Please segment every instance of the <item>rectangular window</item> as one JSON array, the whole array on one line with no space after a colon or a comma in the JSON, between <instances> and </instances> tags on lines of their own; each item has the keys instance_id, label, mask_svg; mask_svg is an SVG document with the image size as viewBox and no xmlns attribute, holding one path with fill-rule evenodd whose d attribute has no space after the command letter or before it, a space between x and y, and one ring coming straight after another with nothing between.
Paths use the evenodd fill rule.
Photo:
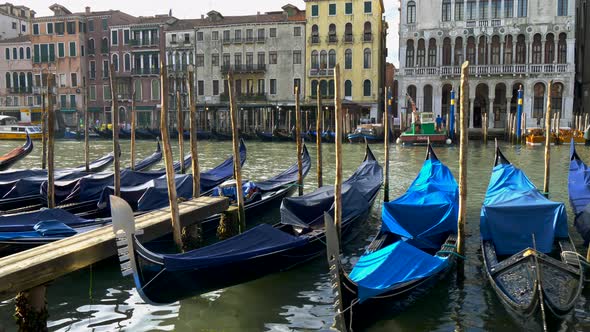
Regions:
<instances>
[{"instance_id":1,"label":"rectangular window","mask_svg":"<svg viewBox=\"0 0 590 332\"><path fill-rule=\"evenodd\" d=\"M49 61L51 62L55 61L55 44L50 44L48 45L49 57Z\"/></svg>"},{"instance_id":2,"label":"rectangular window","mask_svg":"<svg viewBox=\"0 0 590 332\"><path fill-rule=\"evenodd\" d=\"M67 33L70 34L75 34L76 32L76 22L67 22Z\"/></svg>"},{"instance_id":3,"label":"rectangular window","mask_svg":"<svg viewBox=\"0 0 590 332\"><path fill-rule=\"evenodd\" d=\"M94 20L88 20L88 31L90 32L94 32Z\"/></svg>"},{"instance_id":4,"label":"rectangular window","mask_svg":"<svg viewBox=\"0 0 590 332\"><path fill-rule=\"evenodd\" d=\"M246 41L248 42L252 42L254 38L253 35L253 29L247 29L246 32Z\"/></svg>"},{"instance_id":5,"label":"rectangular window","mask_svg":"<svg viewBox=\"0 0 590 332\"><path fill-rule=\"evenodd\" d=\"M78 86L77 73L71 73L71 87L76 87Z\"/></svg>"},{"instance_id":6,"label":"rectangular window","mask_svg":"<svg viewBox=\"0 0 590 332\"><path fill-rule=\"evenodd\" d=\"M319 9L318 5L312 5L311 8L311 16L314 17L318 17L319 15Z\"/></svg>"},{"instance_id":7,"label":"rectangular window","mask_svg":"<svg viewBox=\"0 0 590 332\"><path fill-rule=\"evenodd\" d=\"M212 59L211 57L212 61L211 64L214 68L215 67L219 66L219 54L212 54Z\"/></svg>"},{"instance_id":8,"label":"rectangular window","mask_svg":"<svg viewBox=\"0 0 590 332\"><path fill-rule=\"evenodd\" d=\"M201 31L199 32L197 32L197 41L203 41L203 32Z\"/></svg>"},{"instance_id":9,"label":"rectangular window","mask_svg":"<svg viewBox=\"0 0 590 332\"><path fill-rule=\"evenodd\" d=\"M197 94L201 96L204 95L204 82L203 80L199 80L197 86Z\"/></svg>"},{"instance_id":10,"label":"rectangular window","mask_svg":"<svg viewBox=\"0 0 590 332\"><path fill-rule=\"evenodd\" d=\"M213 95L215 96L219 95L219 80L214 80L212 81Z\"/></svg>"},{"instance_id":11,"label":"rectangular window","mask_svg":"<svg viewBox=\"0 0 590 332\"><path fill-rule=\"evenodd\" d=\"M336 14L336 4L329 4L329 16L335 16Z\"/></svg>"},{"instance_id":12,"label":"rectangular window","mask_svg":"<svg viewBox=\"0 0 590 332\"><path fill-rule=\"evenodd\" d=\"M38 35L40 34L39 29L39 25L35 23L34 25L33 23L33 35Z\"/></svg>"},{"instance_id":13,"label":"rectangular window","mask_svg":"<svg viewBox=\"0 0 590 332\"><path fill-rule=\"evenodd\" d=\"M518 17L527 17L528 1L529 0L518 0L518 9L517 7L518 12L518 14L517 12Z\"/></svg>"},{"instance_id":14,"label":"rectangular window","mask_svg":"<svg viewBox=\"0 0 590 332\"><path fill-rule=\"evenodd\" d=\"M184 36L184 42L185 44L189 44L190 42L190 35L187 33L185 33Z\"/></svg>"},{"instance_id":15,"label":"rectangular window","mask_svg":"<svg viewBox=\"0 0 590 332\"><path fill-rule=\"evenodd\" d=\"M242 84L240 79L237 79L235 82L235 91L238 96L242 94Z\"/></svg>"},{"instance_id":16,"label":"rectangular window","mask_svg":"<svg viewBox=\"0 0 590 332\"><path fill-rule=\"evenodd\" d=\"M171 34L171 41L169 41L173 44L177 43L177 35L175 34Z\"/></svg>"},{"instance_id":17,"label":"rectangular window","mask_svg":"<svg viewBox=\"0 0 590 332\"><path fill-rule=\"evenodd\" d=\"M90 65L89 72L90 79L95 79L96 77L96 62L94 61L90 61Z\"/></svg>"},{"instance_id":18,"label":"rectangular window","mask_svg":"<svg viewBox=\"0 0 590 332\"><path fill-rule=\"evenodd\" d=\"M107 60L103 60L102 77L104 78L108 78L109 76L109 61Z\"/></svg>"},{"instance_id":19,"label":"rectangular window","mask_svg":"<svg viewBox=\"0 0 590 332\"><path fill-rule=\"evenodd\" d=\"M126 29L127 30L123 30L123 43L124 45L128 45L130 40L130 30Z\"/></svg>"},{"instance_id":20,"label":"rectangular window","mask_svg":"<svg viewBox=\"0 0 590 332\"><path fill-rule=\"evenodd\" d=\"M196 66L199 67L204 67L204 61L205 63L204 54L197 54L196 57Z\"/></svg>"},{"instance_id":21,"label":"rectangular window","mask_svg":"<svg viewBox=\"0 0 590 332\"><path fill-rule=\"evenodd\" d=\"M466 20L475 20L476 16L476 7L477 9L476 2L473 0L468 0L466 4Z\"/></svg>"},{"instance_id":22,"label":"rectangular window","mask_svg":"<svg viewBox=\"0 0 590 332\"><path fill-rule=\"evenodd\" d=\"M110 100L112 99L111 94L110 86L108 85L103 85L103 99L106 100Z\"/></svg>"},{"instance_id":23,"label":"rectangular window","mask_svg":"<svg viewBox=\"0 0 590 332\"><path fill-rule=\"evenodd\" d=\"M258 82L258 93L262 95L263 94L265 94L265 80L263 79L259 79Z\"/></svg>"},{"instance_id":24,"label":"rectangular window","mask_svg":"<svg viewBox=\"0 0 590 332\"><path fill-rule=\"evenodd\" d=\"M512 18L513 16L514 10L513 5L514 7L514 0L504 0L504 17L507 18Z\"/></svg>"},{"instance_id":25,"label":"rectangular window","mask_svg":"<svg viewBox=\"0 0 590 332\"><path fill-rule=\"evenodd\" d=\"M41 44L40 47L41 58L41 62L48 62L49 60L49 52L48 45L46 44Z\"/></svg>"},{"instance_id":26,"label":"rectangular window","mask_svg":"<svg viewBox=\"0 0 590 332\"><path fill-rule=\"evenodd\" d=\"M271 95L275 95L277 92L277 83L276 79L270 79L270 93Z\"/></svg>"},{"instance_id":27,"label":"rectangular window","mask_svg":"<svg viewBox=\"0 0 590 332\"><path fill-rule=\"evenodd\" d=\"M364 4L364 13L372 13L372 2L370 1L365 1Z\"/></svg>"},{"instance_id":28,"label":"rectangular window","mask_svg":"<svg viewBox=\"0 0 590 332\"><path fill-rule=\"evenodd\" d=\"M277 52L275 51L271 52L269 52L269 64L277 64Z\"/></svg>"},{"instance_id":29,"label":"rectangular window","mask_svg":"<svg viewBox=\"0 0 590 332\"><path fill-rule=\"evenodd\" d=\"M247 68L253 68L253 53L251 52L247 52L246 55L246 64Z\"/></svg>"},{"instance_id":30,"label":"rectangular window","mask_svg":"<svg viewBox=\"0 0 590 332\"><path fill-rule=\"evenodd\" d=\"M108 22L106 18L104 19L102 19L102 27L103 31L107 31L108 29Z\"/></svg>"},{"instance_id":31,"label":"rectangular window","mask_svg":"<svg viewBox=\"0 0 590 332\"><path fill-rule=\"evenodd\" d=\"M269 36L272 38L276 37L277 32L276 28L270 28L269 31Z\"/></svg>"},{"instance_id":32,"label":"rectangular window","mask_svg":"<svg viewBox=\"0 0 590 332\"><path fill-rule=\"evenodd\" d=\"M345 14L348 15L352 15L353 10L353 6L352 2L349 2L345 3Z\"/></svg>"},{"instance_id":33,"label":"rectangular window","mask_svg":"<svg viewBox=\"0 0 590 332\"><path fill-rule=\"evenodd\" d=\"M55 31L57 35L64 35L65 31L64 23L62 22L59 22L55 23Z\"/></svg>"},{"instance_id":34,"label":"rectangular window","mask_svg":"<svg viewBox=\"0 0 590 332\"><path fill-rule=\"evenodd\" d=\"M492 8L491 17L494 19L499 19L501 16L501 0L492 0Z\"/></svg>"},{"instance_id":35,"label":"rectangular window","mask_svg":"<svg viewBox=\"0 0 590 332\"><path fill-rule=\"evenodd\" d=\"M225 42L230 41L230 30L224 30L223 33L223 41Z\"/></svg>"},{"instance_id":36,"label":"rectangular window","mask_svg":"<svg viewBox=\"0 0 590 332\"><path fill-rule=\"evenodd\" d=\"M263 27L262 29L258 29L258 40L264 40L265 36L265 30Z\"/></svg>"},{"instance_id":37,"label":"rectangular window","mask_svg":"<svg viewBox=\"0 0 590 332\"><path fill-rule=\"evenodd\" d=\"M302 54L300 50L296 51L293 51L293 64L301 64L301 56Z\"/></svg>"},{"instance_id":38,"label":"rectangular window","mask_svg":"<svg viewBox=\"0 0 590 332\"><path fill-rule=\"evenodd\" d=\"M449 1L443 1L442 6L442 21L450 21L451 19L451 2Z\"/></svg>"},{"instance_id":39,"label":"rectangular window","mask_svg":"<svg viewBox=\"0 0 590 332\"><path fill-rule=\"evenodd\" d=\"M560 16L567 16L568 10L568 0L558 0L558 6L557 15Z\"/></svg>"},{"instance_id":40,"label":"rectangular window","mask_svg":"<svg viewBox=\"0 0 590 332\"><path fill-rule=\"evenodd\" d=\"M74 42L70 42L69 45L69 56L72 57L76 57L76 43Z\"/></svg>"},{"instance_id":41,"label":"rectangular window","mask_svg":"<svg viewBox=\"0 0 590 332\"><path fill-rule=\"evenodd\" d=\"M227 68L228 67L230 66L230 54L228 53L224 53L223 56L223 66Z\"/></svg>"},{"instance_id":42,"label":"rectangular window","mask_svg":"<svg viewBox=\"0 0 590 332\"><path fill-rule=\"evenodd\" d=\"M70 108L75 109L76 107L76 95L70 95Z\"/></svg>"},{"instance_id":43,"label":"rectangular window","mask_svg":"<svg viewBox=\"0 0 590 332\"><path fill-rule=\"evenodd\" d=\"M294 27L294 30L293 35L296 36L301 36L301 27Z\"/></svg>"},{"instance_id":44,"label":"rectangular window","mask_svg":"<svg viewBox=\"0 0 590 332\"><path fill-rule=\"evenodd\" d=\"M462 0L456 0L455 5L455 21L462 21L464 17L464 1Z\"/></svg>"},{"instance_id":45,"label":"rectangular window","mask_svg":"<svg viewBox=\"0 0 590 332\"><path fill-rule=\"evenodd\" d=\"M46 31L47 29L47 34L53 34L54 30L53 27L53 23L47 23Z\"/></svg>"},{"instance_id":46,"label":"rectangular window","mask_svg":"<svg viewBox=\"0 0 590 332\"><path fill-rule=\"evenodd\" d=\"M67 95L60 95L60 108L67 108Z\"/></svg>"},{"instance_id":47,"label":"rectangular window","mask_svg":"<svg viewBox=\"0 0 590 332\"><path fill-rule=\"evenodd\" d=\"M211 39L215 41L217 41L219 38L219 32L217 31L213 31L212 33L212 37Z\"/></svg>"},{"instance_id":48,"label":"rectangular window","mask_svg":"<svg viewBox=\"0 0 590 332\"><path fill-rule=\"evenodd\" d=\"M118 30L112 30L111 33L111 43L113 46L118 45Z\"/></svg>"},{"instance_id":49,"label":"rectangular window","mask_svg":"<svg viewBox=\"0 0 590 332\"><path fill-rule=\"evenodd\" d=\"M65 57L65 44L60 42L59 44L58 42L58 57L61 58Z\"/></svg>"},{"instance_id":50,"label":"rectangular window","mask_svg":"<svg viewBox=\"0 0 590 332\"><path fill-rule=\"evenodd\" d=\"M234 37L236 42L241 42L242 36L242 30L235 30L234 33Z\"/></svg>"},{"instance_id":51,"label":"rectangular window","mask_svg":"<svg viewBox=\"0 0 590 332\"><path fill-rule=\"evenodd\" d=\"M89 98L91 101L95 101L96 99L96 86L94 85L90 85L89 90Z\"/></svg>"},{"instance_id":52,"label":"rectangular window","mask_svg":"<svg viewBox=\"0 0 590 332\"><path fill-rule=\"evenodd\" d=\"M242 55L241 53L238 53L234 54L234 63L236 68L241 68L242 62Z\"/></svg>"},{"instance_id":53,"label":"rectangular window","mask_svg":"<svg viewBox=\"0 0 590 332\"><path fill-rule=\"evenodd\" d=\"M17 23L16 22L12 22L12 29L16 30L17 28Z\"/></svg>"},{"instance_id":54,"label":"rectangular window","mask_svg":"<svg viewBox=\"0 0 590 332\"><path fill-rule=\"evenodd\" d=\"M264 65L265 65L266 61L265 60L265 52L259 52L258 55L258 59L257 59L258 61L257 62L259 66Z\"/></svg>"},{"instance_id":55,"label":"rectangular window","mask_svg":"<svg viewBox=\"0 0 590 332\"><path fill-rule=\"evenodd\" d=\"M481 20L485 20L488 19L488 12L489 4L488 0L480 0L479 9L480 7L480 18Z\"/></svg>"},{"instance_id":56,"label":"rectangular window","mask_svg":"<svg viewBox=\"0 0 590 332\"><path fill-rule=\"evenodd\" d=\"M40 45L36 44L38 45L34 45L33 50L34 51L33 58L34 62L37 63L41 62L41 58Z\"/></svg>"}]
</instances>

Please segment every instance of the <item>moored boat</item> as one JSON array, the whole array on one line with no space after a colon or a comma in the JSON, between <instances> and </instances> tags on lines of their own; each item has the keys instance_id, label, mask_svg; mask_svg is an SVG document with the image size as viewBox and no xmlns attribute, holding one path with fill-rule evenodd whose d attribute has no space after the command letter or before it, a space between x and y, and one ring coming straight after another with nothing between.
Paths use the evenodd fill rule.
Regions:
<instances>
[{"instance_id":1,"label":"moored boat","mask_svg":"<svg viewBox=\"0 0 590 332\"><path fill-rule=\"evenodd\" d=\"M398 144L409 145L427 145L430 141L430 144L439 145L449 144L452 142L448 138L448 134L446 130L437 130L434 115L432 112L412 112L412 123L409 129L402 133L398 139Z\"/></svg>"},{"instance_id":2,"label":"moored boat","mask_svg":"<svg viewBox=\"0 0 590 332\"><path fill-rule=\"evenodd\" d=\"M26 142L20 147L16 148L1 156L0 157L0 171L3 171L9 168L17 162L27 156L33 149L33 142L28 134L26 137Z\"/></svg>"},{"instance_id":3,"label":"moored boat","mask_svg":"<svg viewBox=\"0 0 590 332\"><path fill-rule=\"evenodd\" d=\"M354 132L347 135L349 142L352 143L366 142L370 144L373 143L378 143L383 142L384 136L383 126L379 124L378 125L374 124L364 124L357 127Z\"/></svg>"},{"instance_id":4,"label":"moored boat","mask_svg":"<svg viewBox=\"0 0 590 332\"><path fill-rule=\"evenodd\" d=\"M12 116L0 115L0 139L7 140L27 140L27 135L32 139L42 139L42 134L40 126L29 125L25 125L19 124L17 118Z\"/></svg>"},{"instance_id":5,"label":"moored boat","mask_svg":"<svg viewBox=\"0 0 590 332\"><path fill-rule=\"evenodd\" d=\"M569 201L575 216L574 225L584 240L586 247L590 242L590 168L582 161L575 148L574 142L571 142L570 153L570 162L568 178L568 187Z\"/></svg>"}]
</instances>

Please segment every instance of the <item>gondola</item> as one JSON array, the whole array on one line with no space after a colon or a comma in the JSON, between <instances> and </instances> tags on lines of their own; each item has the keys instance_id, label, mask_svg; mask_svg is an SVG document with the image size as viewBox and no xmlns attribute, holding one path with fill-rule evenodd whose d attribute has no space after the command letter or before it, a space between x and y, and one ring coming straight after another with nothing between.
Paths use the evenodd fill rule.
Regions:
<instances>
[{"instance_id":1,"label":"gondola","mask_svg":"<svg viewBox=\"0 0 590 332\"><path fill-rule=\"evenodd\" d=\"M509 162L497 147L494 168L481 212L480 225L482 253L485 267L484 269L492 287L511 315L521 321L536 325L557 322L564 318L573 308L580 296L584 282L584 277L578 256L568 233L567 215L564 204L551 201L538 191L524 173Z\"/></svg>"},{"instance_id":2,"label":"gondola","mask_svg":"<svg viewBox=\"0 0 590 332\"><path fill-rule=\"evenodd\" d=\"M572 139L570 151L570 162L568 180L568 186L569 200L575 216L574 225L584 240L584 245L588 246L590 239L590 175L590 170L586 164L581 159L577 153L575 147L573 140Z\"/></svg>"},{"instance_id":3,"label":"gondola","mask_svg":"<svg viewBox=\"0 0 590 332\"><path fill-rule=\"evenodd\" d=\"M458 186L450 170L438 159L430 144L427 149L427 157L420 172L404 195L391 202L384 203L382 210L382 224L379 232L355 265L350 274L345 273L340 260L340 248L336 226L330 217L326 218L328 257L333 288L335 289L338 312L336 318L337 326L340 331L353 330L367 326L385 313L392 313L401 311L434 286L440 280L446 277L454 265L456 257L456 241L458 210Z\"/></svg>"},{"instance_id":4,"label":"gondola","mask_svg":"<svg viewBox=\"0 0 590 332\"><path fill-rule=\"evenodd\" d=\"M119 239L119 243L125 243L127 248L121 248L120 252L126 251L130 254L120 256L125 275L133 274L139 294L148 303L170 303L189 297L238 284L293 267L316 257L325 250L325 232L323 218L325 212L333 213L332 208L334 188L325 186L305 196L284 198L281 208L281 223L274 225L262 224L232 238L195 250L182 254L155 254L137 241L132 210L124 200L111 195L111 207L113 218L113 230ZM357 170L343 185L343 196L344 206L342 228L343 237L349 235L353 225L358 224L368 215L372 203L378 194L383 178L381 169L368 146L365 160ZM121 230L125 234L116 234Z\"/></svg>"},{"instance_id":5,"label":"gondola","mask_svg":"<svg viewBox=\"0 0 590 332\"><path fill-rule=\"evenodd\" d=\"M273 134L268 132L258 130L257 128L255 131L255 132L258 138L263 141L268 142L274 141L273 140Z\"/></svg>"},{"instance_id":6,"label":"gondola","mask_svg":"<svg viewBox=\"0 0 590 332\"><path fill-rule=\"evenodd\" d=\"M94 131L100 138L105 139L112 139L113 137L113 133L111 129L105 129L93 128Z\"/></svg>"},{"instance_id":7,"label":"gondola","mask_svg":"<svg viewBox=\"0 0 590 332\"><path fill-rule=\"evenodd\" d=\"M286 141L292 141L293 139L290 134L286 131L282 129L276 129L273 131L273 135L272 137L273 141L283 142Z\"/></svg>"},{"instance_id":8,"label":"gondola","mask_svg":"<svg viewBox=\"0 0 590 332\"><path fill-rule=\"evenodd\" d=\"M225 132L219 131L215 128L212 128L211 134L213 138L217 140L224 141L232 140L233 137L232 136L231 132Z\"/></svg>"},{"instance_id":9,"label":"gondola","mask_svg":"<svg viewBox=\"0 0 590 332\"><path fill-rule=\"evenodd\" d=\"M334 143L335 141L335 132L334 132L329 129L321 133L321 137L323 142L330 143Z\"/></svg>"},{"instance_id":10,"label":"gondola","mask_svg":"<svg viewBox=\"0 0 590 332\"><path fill-rule=\"evenodd\" d=\"M137 128L135 132L135 137L138 139L146 140L150 140L158 138L160 136L157 136L152 133L147 129L143 128Z\"/></svg>"},{"instance_id":11,"label":"gondola","mask_svg":"<svg viewBox=\"0 0 590 332\"><path fill-rule=\"evenodd\" d=\"M33 149L33 143L29 135L27 133L26 138L26 142L20 147L16 148L1 156L0 157L0 171L6 170L20 160L27 156Z\"/></svg>"},{"instance_id":12,"label":"gondola","mask_svg":"<svg viewBox=\"0 0 590 332\"><path fill-rule=\"evenodd\" d=\"M137 171L146 171L148 170L156 164L161 161L162 157L162 153L160 143L158 139L157 143L157 147L155 152L151 155L140 161L135 164L134 170Z\"/></svg>"}]
</instances>

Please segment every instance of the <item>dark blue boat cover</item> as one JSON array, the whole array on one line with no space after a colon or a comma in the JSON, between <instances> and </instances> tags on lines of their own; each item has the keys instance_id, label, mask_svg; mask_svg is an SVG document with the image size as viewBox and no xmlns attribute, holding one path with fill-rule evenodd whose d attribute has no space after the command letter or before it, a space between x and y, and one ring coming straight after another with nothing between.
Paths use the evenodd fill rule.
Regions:
<instances>
[{"instance_id":1,"label":"dark blue boat cover","mask_svg":"<svg viewBox=\"0 0 590 332\"><path fill-rule=\"evenodd\" d=\"M160 145L158 141L156 151L151 155L144 159L136 163L135 167L135 171L143 171L148 169L157 163L162 160L162 153Z\"/></svg>"},{"instance_id":2,"label":"dark blue boat cover","mask_svg":"<svg viewBox=\"0 0 590 332\"><path fill-rule=\"evenodd\" d=\"M449 235L457 232L458 208L458 186L450 170L439 159L426 159L421 170L404 195L393 201L383 204L382 215L382 231L397 234L418 248L429 248L434 249L439 248Z\"/></svg>"},{"instance_id":3,"label":"dark blue boat cover","mask_svg":"<svg viewBox=\"0 0 590 332\"><path fill-rule=\"evenodd\" d=\"M91 172L97 172L101 171L107 167L108 165L113 163L114 159L114 154L111 152L100 158L95 160L89 164L90 173ZM86 170L85 165L84 165L79 166L79 167L71 169L67 169L68 171L83 172Z\"/></svg>"},{"instance_id":4,"label":"dark blue boat cover","mask_svg":"<svg viewBox=\"0 0 590 332\"><path fill-rule=\"evenodd\" d=\"M382 169L378 162L372 158L367 158L358 168L342 185L342 221L349 220L359 215L368 209L371 201L376 192L380 189L383 179ZM297 197L288 197L283 199L280 210L281 214L281 223L306 228L318 223L323 224L324 212L327 212L333 215L334 201L334 186L324 186L311 193Z\"/></svg>"},{"instance_id":5,"label":"dark blue boat cover","mask_svg":"<svg viewBox=\"0 0 590 332\"><path fill-rule=\"evenodd\" d=\"M276 190L286 185L298 181L298 167L297 162L283 172L267 180L263 181L256 181L255 184L262 192L268 192ZM302 163L303 177L305 178L310 169L311 165L311 160L307 149L304 145L302 156Z\"/></svg>"},{"instance_id":6,"label":"dark blue boat cover","mask_svg":"<svg viewBox=\"0 0 590 332\"><path fill-rule=\"evenodd\" d=\"M580 159L575 150L574 140L572 139L570 150L570 155L571 155L568 180L568 186L569 200L575 215L574 225L584 240L584 245L588 246L590 242L590 171L587 165Z\"/></svg>"},{"instance_id":7,"label":"dark blue boat cover","mask_svg":"<svg viewBox=\"0 0 590 332\"><path fill-rule=\"evenodd\" d=\"M197 269L205 267L211 267L240 262L273 252L295 248L304 245L308 240L297 237L274 228L267 224L261 224L241 234L205 247L181 254L177 254L163 255L165 268L170 271L177 271Z\"/></svg>"},{"instance_id":8,"label":"dark blue boat cover","mask_svg":"<svg viewBox=\"0 0 590 332\"><path fill-rule=\"evenodd\" d=\"M536 246L537 250L544 253L552 252L552 247L555 237L568 237L567 218L564 204L548 200L541 194L522 171L511 164L500 164L494 167L480 216L480 229L482 240L492 240L499 255L512 255L528 247L533 248L532 234L535 234Z\"/></svg>"},{"instance_id":9,"label":"dark blue boat cover","mask_svg":"<svg viewBox=\"0 0 590 332\"><path fill-rule=\"evenodd\" d=\"M0 233L11 232L21 232L34 231L37 224L46 221L58 221L70 227L77 227L95 222L77 216L61 209L44 209L37 211L24 213L20 214L0 216Z\"/></svg>"},{"instance_id":10,"label":"dark blue boat cover","mask_svg":"<svg viewBox=\"0 0 590 332\"><path fill-rule=\"evenodd\" d=\"M76 231L62 222L55 220L49 220L45 221L42 221L38 223L33 227L36 232L40 235L44 237L55 237L57 236L62 237L66 237L71 236L77 233Z\"/></svg>"},{"instance_id":11,"label":"dark blue boat cover","mask_svg":"<svg viewBox=\"0 0 590 332\"><path fill-rule=\"evenodd\" d=\"M398 241L378 251L362 256L354 267L349 276L358 286L358 296L361 303L367 299L384 293L392 289L401 284L433 275L445 268L448 264L448 259L431 255L403 241Z\"/></svg>"}]
</instances>

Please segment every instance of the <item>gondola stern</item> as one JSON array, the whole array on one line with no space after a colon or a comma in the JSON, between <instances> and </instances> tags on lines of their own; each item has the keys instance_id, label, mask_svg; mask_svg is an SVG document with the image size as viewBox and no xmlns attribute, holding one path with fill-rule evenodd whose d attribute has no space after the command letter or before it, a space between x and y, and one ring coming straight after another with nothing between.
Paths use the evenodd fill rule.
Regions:
<instances>
[{"instance_id":1,"label":"gondola stern","mask_svg":"<svg viewBox=\"0 0 590 332\"><path fill-rule=\"evenodd\" d=\"M365 144L365 156L364 161L375 161L376 159L376 158L373 153L368 143L366 141Z\"/></svg>"},{"instance_id":2,"label":"gondola stern","mask_svg":"<svg viewBox=\"0 0 590 332\"><path fill-rule=\"evenodd\" d=\"M511 163L503 154L496 140L496 144L495 159L494 166L503 165L510 165Z\"/></svg>"},{"instance_id":3,"label":"gondola stern","mask_svg":"<svg viewBox=\"0 0 590 332\"><path fill-rule=\"evenodd\" d=\"M136 232L134 216L132 209L124 199L111 195L110 200L113 232L116 237L117 252L118 252L122 275L125 276L133 275L135 280L138 273L138 268L135 259L134 236L140 232Z\"/></svg>"},{"instance_id":4,"label":"gondola stern","mask_svg":"<svg viewBox=\"0 0 590 332\"><path fill-rule=\"evenodd\" d=\"M581 159L577 153L575 146L575 143L573 138L572 137L570 144L570 161L579 160L581 161Z\"/></svg>"},{"instance_id":5,"label":"gondola stern","mask_svg":"<svg viewBox=\"0 0 590 332\"><path fill-rule=\"evenodd\" d=\"M435 161L439 160L433 148L431 143L429 141L427 148L426 160Z\"/></svg>"},{"instance_id":6,"label":"gondola stern","mask_svg":"<svg viewBox=\"0 0 590 332\"><path fill-rule=\"evenodd\" d=\"M324 212L324 218L326 234L327 256L331 281L331 285L334 296L334 308L336 312L334 327L340 331L344 332L348 331L344 315L344 299L342 291L342 282L340 274L341 267L340 256L340 246L339 231L333 219L328 212Z\"/></svg>"}]
</instances>

